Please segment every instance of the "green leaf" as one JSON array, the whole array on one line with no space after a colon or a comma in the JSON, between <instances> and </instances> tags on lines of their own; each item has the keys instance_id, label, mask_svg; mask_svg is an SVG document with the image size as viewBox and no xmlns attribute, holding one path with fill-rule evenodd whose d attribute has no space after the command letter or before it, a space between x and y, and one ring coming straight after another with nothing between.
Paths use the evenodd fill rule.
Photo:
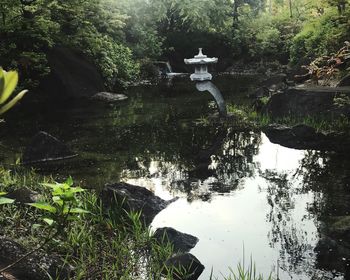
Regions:
<instances>
[{"instance_id":1,"label":"green leaf","mask_svg":"<svg viewBox=\"0 0 350 280\"><path fill-rule=\"evenodd\" d=\"M63 190L60 188L56 188L52 193L53 196L59 196L65 194L64 190Z\"/></svg>"},{"instance_id":2,"label":"green leaf","mask_svg":"<svg viewBox=\"0 0 350 280\"><path fill-rule=\"evenodd\" d=\"M73 180L71 176L69 177L68 177L65 183L66 184L70 186L74 185L73 184Z\"/></svg>"},{"instance_id":3,"label":"green leaf","mask_svg":"<svg viewBox=\"0 0 350 280\"><path fill-rule=\"evenodd\" d=\"M0 115L4 113L10 109L29 91L26 90L24 90L22 91L10 101L6 104L0 108Z\"/></svg>"},{"instance_id":4,"label":"green leaf","mask_svg":"<svg viewBox=\"0 0 350 280\"><path fill-rule=\"evenodd\" d=\"M0 192L0 196L6 195L8 193L4 192Z\"/></svg>"},{"instance_id":5,"label":"green leaf","mask_svg":"<svg viewBox=\"0 0 350 280\"><path fill-rule=\"evenodd\" d=\"M70 213L79 214L88 214L91 212L81 208L74 208L70 210Z\"/></svg>"},{"instance_id":6,"label":"green leaf","mask_svg":"<svg viewBox=\"0 0 350 280\"><path fill-rule=\"evenodd\" d=\"M38 209L50 212L51 213L56 213L57 209L53 206L47 203L43 203L37 202L39 203L28 203L28 205L32 206Z\"/></svg>"},{"instance_id":7,"label":"green leaf","mask_svg":"<svg viewBox=\"0 0 350 280\"><path fill-rule=\"evenodd\" d=\"M9 204L11 204L16 200L8 198L4 197L0 197L0 205Z\"/></svg>"},{"instance_id":8,"label":"green leaf","mask_svg":"<svg viewBox=\"0 0 350 280\"><path fill-rule=\"evenodd\" d=\"M33 224L32 227L32 229L37 229L42 227L42 225L40 224Z\"/></svg>"},{"instance_id":9,"label":"green leaf","mask_svg":"<svg viewBox=\"0 0 350 280\"><path fill-rule=\"evenodd\" d=\"M73 193L85 192L85 189L84 189L80 187L74 187L73 189L72 187L70 191Z\"/></svg>"},{"instance_id":10,"label":"green leaf","mask_svg":"<svg viewBox=\"0 0 350 280\"><path fill-rule=\"evenodd\" d=\"M4 75L4 85L3 89L0 93L0 104L2 104L7 101L7 100L11 95L16 87L18 82L18 74L16 71L12 71L6 72L2 71Z\"/></svg>"},{"instance_id":11,"label":"green leaf","mask_svg":"<svg viewBox=\"0 0 350 280\"><path fill-rule=\"evenodd\" d=\"M49 218L43 218L44 223L45 222L50 226L52 226L54 222L54 220Z\"/></svg>"},{"instance_id":12,"label":"green leaf","mask_svg":"<svg viewBox=\"0 0 350 280\"><path fill-rule=\"evenodd\" d=\"M5 75L4 71L0 66L0 92L1 94L4 90L5 79Z\"/></svg>"},{"instance_id":13,"label":"green leaf","mask_svg":"<svg viewBox=\"0 0 350 280\"><path fill-rule=\"evenodd\" d=\"M55 189L59 187L60 187L61 184L55 183L42 183L41 185Z\"/></svg>"}]
</instances>

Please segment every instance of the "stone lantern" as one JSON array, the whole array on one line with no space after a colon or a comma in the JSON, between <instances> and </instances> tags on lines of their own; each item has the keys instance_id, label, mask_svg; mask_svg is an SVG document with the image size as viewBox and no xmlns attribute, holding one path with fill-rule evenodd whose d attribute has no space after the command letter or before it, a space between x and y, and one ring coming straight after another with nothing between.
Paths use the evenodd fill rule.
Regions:
<instances>
[{"instance_id":1,"label":"stone lantern","mask_svg":"<svg viewBox=\"0 0 350 280\"><path fill-rule=\"evenodd\" d=\"M185 64L191 65L195 65L195 73L191 74L190 77L191 80L196 82L196 86L197 90L202 91L209 91L214 98L217 104L219 110L220 116L227 117L226 104L218 88L211 82L212 76L208 71L208 65L213 64L218 62L218 58L208 58L207 55L203 55L202 48L199 48L199 53L193 58L188 59L184 59Z\"/></svg>"}]
</instances>

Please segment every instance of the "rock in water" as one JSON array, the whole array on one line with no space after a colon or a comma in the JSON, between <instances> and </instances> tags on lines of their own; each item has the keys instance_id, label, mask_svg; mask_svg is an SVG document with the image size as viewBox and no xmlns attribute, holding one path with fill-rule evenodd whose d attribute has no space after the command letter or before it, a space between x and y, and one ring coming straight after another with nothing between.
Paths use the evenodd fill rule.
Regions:
<instances>
[{"instance_id":1,"label":"rock in water","mask_svg":"<svg viewBox=\"0 0 350 280\"><path fill-rule=\"evenodd\" d=\"M300 149L308 149L324 151L347 152L350 150L349 139L347 133L326 133L318 132L313 128L309 126L302 124L291 127L283 125L271 124L263 129L263 131L272 143L278 144L289 148Z\"/></svg>"},{"instance_id":2,"label":"rock in water","mask_svg":"<svg viewBox=\"0 0 350 280\"><path fill-rule=\"evenodd\" d=\"M77 154L75 154L62 142L53 136L43 131L38 132L33 138L31 142L25 149L22 160L24 164L39 163L58 160L66 159L71 158L77 156Z\"/></svg>"},{"instance_id":3,"label":"rock in water","mask_svg":"<svg viewBox=\"0 0 350 280\"><path fill-rule=\"evenodd\" d=\"M163 271L164 276L172 275L173 279L180 280L197 280L205 268L195 256L189 253L177 255L168 259L165 263L165 268Z\"/></svg>"},{"instance_id":4,"label":"rock in water","mask_svg":"<svg viewBox=\"0 0 350 280\"><path fill-rule=\"evenodd\" d=\"M100 92L94 95L93 95L91 99L96 100L103 101L108 103L112 103L122 101L127 99L128 98L127 96L123 94L119 94L106 92Z\"/></svg>"},{"instance_id":5,"label":"rock in water","mask_svg":"<svg viewBox=\"0 0 350 280\"><path fill-rule=\"evenodd\" d=\"M154 234L154 238L160 243L166 243L168 242L172 244L175 252L182 252L182 253L190 251L191 249L195 247L199 240L197 237L178 231L173 228L169 227L166 227L162 228L158 228Z\"/></svg>"},{"instance_id":6,"label":"rock in water","mask_svg":"<svg viewBox=\"0 0 350 280\"><path fill-rule=\"evenodd\" d=\"M102 199L103 203L106 208L111 208L114 206L122 205L123 208L128 211L132 211L141 212L141 218L146 225L149 225L157 214L164 209L171 203L177 199L177 198L167 201L166 201L155 195L150 191L145 188L125 183L118 183L114 184L107 184L104 188L102 192Z\"/></svg>"},{"instance_id":7,"label":"rock in water","mask_svg":"<svg viewBox=\"0 0 350 280\"><path fill-rule=\"evenodd\" d=\"M268 102L263 109L263 113L268 114L273 119L278 119L291 116L295 117L332 117L347 114L344 108L340 109L334 104L334 99L340 92L350 97L350 88L341 88L321 87L319 88L306 88L302 89L298 88L289 88L283 92L272 95Z\"/></svg>"}]
</instances>

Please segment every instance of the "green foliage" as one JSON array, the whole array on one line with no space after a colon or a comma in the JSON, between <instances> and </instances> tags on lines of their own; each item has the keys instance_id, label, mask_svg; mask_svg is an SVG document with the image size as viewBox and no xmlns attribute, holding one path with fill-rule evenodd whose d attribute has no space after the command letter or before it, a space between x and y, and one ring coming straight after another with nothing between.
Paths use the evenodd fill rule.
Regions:
<instances>
[{"instance_id":1,"label":"green foliage","mask_svg":"<svg viewBox=\"0 0 350 280\"><path fill-rule=\"evenodd\" d=\"M81 208L81 202L77 194L85 191L79 187L73 187L73 180L69 177L66 182L62 183L57 183L53 184L47 183L41 185L48 187L52 190L51 193L51 202L43 202L29 203L29 205L43 211L46 211L48 215L43 218L43 221L50 226L54 226L59 233L66 226L67 222L77 219L79 214L86 214L90 212Z\"/></svg>"},{"instance_id":2,"label":"green foliage","mask_svg":"<svg viewBox=\"0 0 350 280\"><path fill-rule=\"evenodd\" d=\"M257 61L272 60L288 63L290 57L294 64L303 59L328 54L339 48L350 36L349 15L348 5L342 0L295 0L291 1L273 0L269 1L259 0L197 0L193 1L173 0L119 0L89 0L85 1L37 0L22 6L21 1L3 0L0 10L2 24L0 26L0 52L3 66L10 69L17 69L25 81L24 85L36 86L51 70L48 64L47 53L55 46L65 46L81 50L95 63L105 80L106 87L125 86L139 78L140 68L138 61L159 60L161 56L182 62L183 58L191 54L200 46L212 53L225 59L240 58Z\"/></svg>"},{"instance_id":3,"label":"green foliage","mask_svg":"<svg viewBox=\"0 0 350 280\"><path fill-rule=\"evenodd\" d=\"M27 5L21 5L20 1L3 0L0 9L2 20L0 27L0 49L1 59L4 67L19 70L26 86L35 87L51 70L48 63L47 55L50 49L55 46L65 46L79 49L92 58L104 77L106 85L111 89L116 82L124 85L126 82L134 80L138 75L138 65L133 59L131 50L126 46L122 29L125 25L124 21L129 18L119 10L115 1L107 0L96 1L92 0L85 1L75 0L70 1L50 0L43 0L33 1Z\"/></svg>"},{"instance_id":4,"label":"green foliage","mask_svg":"<svg viewBox=\"0 0 350 280\"><path fill-rule=\"evenodd\" d=\"M84 52L93 59L98 66L107 86L111 88L117 83L122 86L126 86L127 82L134 81L138 78L139 72L139 64L132 60L132 53L129 48L118 43L106 35L97 35L93 32L87 32L82 32L74 43L77 47L81 46L85 46Z\"/></svg>"},{"instance_id":5,"label":"green foliage","mask_svg":"<svg viewBox=\"0 0 350 280\"><path fill-rule=\"evenodd\" d=\"M12 100L8 101L8 100L13 93L18 83L18 73L15 71L11 71L7 72L1 68L0 69L0 115L4 114L4 113L10 109L26 94L27 90L24 90L17 94Z\"/></svg>"},{"instance_id":6,"label":"green foliage","mask_svg":"<svg viewBox=\"0 0 350 280\"><path fill-rule=\"evenodd\" d=\"M236 271L235 271L231 268L230 267L230 272L231 272L229 276L224 276L223 279L226 280L273 280L274 278L273 279L271 272L268 277L264 277L262 274L258 274L256 270L256 266L253 262L252 258L250 258L250 262L248 266L245 266L244 262L244 260L242 265L242 263L238 263ZM218 278L217 277L213 278L213 270L212 272L209 279L210 280L218 280Z\"/></svg>"},{"instance_id":7,"label":"green foliage","mask_svg":"<svg viewBox=\"0 0 350 280\"><path fill-rule=\"evenodd\" d=\"M15 203L14 202L15 200L13 199L9 199L11 198L3 197L8 193L4 192L0 192L0 205L9 204Z\"/></svg>"},{"instance_id":8,"label":"green foliage","mask_svg":"<svg viewBox=\"0 0 350 280\"><path fill-rule=\"evenodd\" d=\"M343 45L344 41L348 39L350 34L350 25L346 17L338 16L337 12L333 9L328 9L322 16L310 20L305 23L301 31L295 37L291 46L291 59L293 63L295 63L302 58L314 58L320 56L327 55L336 51Z\"/></svg>"}]
</instances>

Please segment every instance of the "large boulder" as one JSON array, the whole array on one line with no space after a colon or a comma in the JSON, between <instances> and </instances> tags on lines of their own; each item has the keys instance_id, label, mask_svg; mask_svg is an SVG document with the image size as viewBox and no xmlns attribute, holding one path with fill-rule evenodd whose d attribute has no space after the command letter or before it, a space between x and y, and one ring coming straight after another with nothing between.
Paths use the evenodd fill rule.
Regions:
<instances>
[{"instance_id":1,"label":"large boulder","mask_svg":"<svg viewBox=\"0 0 350 280\"><path fill-rule=\"evenodd\" d=\"M176 255L166 260L165 264L165 268L163 271L163 275L166 276L171 275L172 279L179 280L197 280L204 270L204 265L200 263L200 261L193 255L189 253L182 254Z\"/></svg>"},{"instance_id":2,"label":"large boulder","mask_svg":"<svg viewBox=\"0 0 350 280\"><path fill-rule=\"evenodd\" d=\"M40 252L35 252L22 260L8 271L9 275L15 276L15 279L37 280L56 279L68 279L71 274L73 269L68 265L64 264L60 257L55 256L51 256ZM22 246L16 242L6 238L0 236L0 269L18 260L26 254L27 254L27 250Z\"/></svg>"},{"instance_id":3,"label":"large boulder","mask_svg":"<svg viewBox=\"0 0 350 280\"><path fill-rule=\"evenodd\" d=\"M55 137L44 131L40 131L40 132L36 134L33 138L30 143L25 149L22 159L24 164L41 163L58 160L67 159L77 156L77 154L73 153L66 145Z\"/></svg>"},{"instance_id":4,"label":"large boulder","mask_svg":"<svg viewBox=\"0 0 350 280\"><path fill-rule=\"evenodd\" d=\"M101 75L92 61L91 61L79 50L61 47L54 47L47 55L49 64L51 71L47 78L44 79L40 86L40 89L47 94L52 95L52 94L63 98L69 98L90 97L97 92L105 91L104 82Z\"/></svg>"},{"instance_id":5,"label":"large boulder","mask_svg":"<svg viewBox=\"0 0 350 280\"><path fill-rule=\"evenodd\" d=\"M157 241L158 243L163 244L169 243L173 245L174 252L188 252L193 248L195 247L199 240L197 237L178 231L173 228L169 227L166 227L162 228L158 228L155 232L153 236Z\"/></svg>"},{"instance_id":6,"label":"large boulder","mask_svg":"<svg viewBox=\"0 0 350 280\"><path fill-rule=\"evenodd\" d=\"M305 117L309 116L318 117L321 113L323 117L328 116L337 115L337 108L334 103L334 99L340 91L344 94L350 94L350 90L337 88L310 88L308 89L290 88L282 92L273 95L263 109L264 113L268 114L273 118L281 118L292 115L294 117Z\"/></svg>"},{"instance_id":7,"label":"large boulder","mask_svg":"<svg viewBox=\"0 0 350 280\"><path fill-rule=\"evenodd\" d=\"M125 210L130 211L141 212L141 218L145 225L149 225L157 214L164 209L171 203L176 200L176 198L168 201L166 201L155 195L150 191L145 188L125 183L118 183L114 184L107 184L102 191L101 195L103 204L107 209L122 205Z\"/></svg>"},{"instance_id":8,"label":"large boulder","mask_svg":"<svg viewBox=\"0 0 350 280\"><path fill-rule=\"evenodd\" d=\"M326 133L318 132L313 128L309 126L301 124L291 127L283 125L273 124L264 128L263 131L272 143L279 144L286 147L297 149L308 149L326 151L330 151L343 152L350 151L350 146L349 139L348 135L341 133Z\"/></svg>"}]
</instances>

